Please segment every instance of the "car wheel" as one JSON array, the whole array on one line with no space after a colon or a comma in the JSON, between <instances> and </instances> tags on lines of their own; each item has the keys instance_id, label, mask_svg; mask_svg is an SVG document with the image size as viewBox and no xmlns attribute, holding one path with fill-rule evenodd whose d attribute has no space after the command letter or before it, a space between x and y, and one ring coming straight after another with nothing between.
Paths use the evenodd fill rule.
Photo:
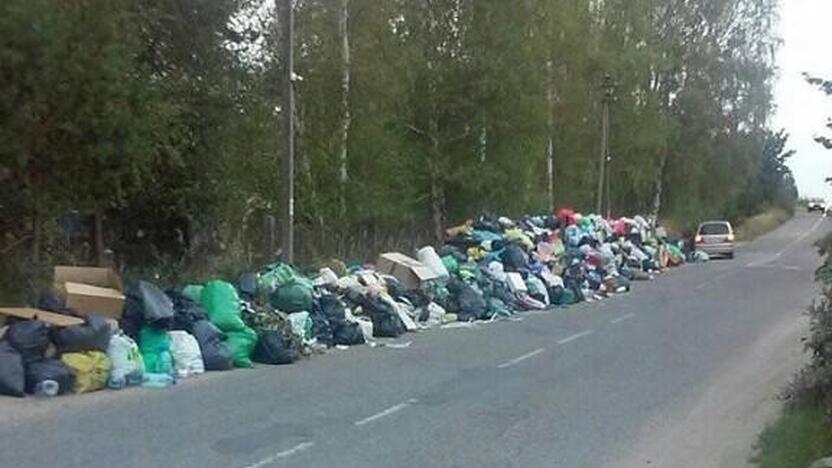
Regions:
<instances>
[{"instance_id":1,"label":"car wheel","mask_svg":"<svg viewBox=\"0 0 832 468\"><path fill-rule=\"evenodd\" d=\"M729 253L725 256L729 259L734 259L734 253L732 252L730 253Z\"/></svg>"}]
</instances>

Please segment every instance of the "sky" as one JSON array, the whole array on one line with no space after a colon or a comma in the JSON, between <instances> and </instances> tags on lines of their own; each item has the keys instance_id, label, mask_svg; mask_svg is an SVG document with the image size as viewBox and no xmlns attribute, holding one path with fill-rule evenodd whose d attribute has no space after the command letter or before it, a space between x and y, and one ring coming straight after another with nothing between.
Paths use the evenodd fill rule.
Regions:
<instances>
[{"instance_id":1,"label":"sky","mask_svg":"<svg viewBox=\"0 0 832 468\"><path fill-rule=\"evenodd\" d=\"M822 197L832 203L832 186L824 182L825 177L832 176L832 150L827 150L812 140L816 135L832 133L823 131L827 118L832 117L832 99L804 81L803 72L832 80L832 58L827 48L832 42L832 28L828 27L832 15L832 0L780 0L781 5L779 30L784 42L777 57L779 78L775 88L776 112L772 123L775 128L785 128L790 135L788 147L797 151L788 163L794 174L800 194L804 197Z\"/></svg>"}]
</instances>

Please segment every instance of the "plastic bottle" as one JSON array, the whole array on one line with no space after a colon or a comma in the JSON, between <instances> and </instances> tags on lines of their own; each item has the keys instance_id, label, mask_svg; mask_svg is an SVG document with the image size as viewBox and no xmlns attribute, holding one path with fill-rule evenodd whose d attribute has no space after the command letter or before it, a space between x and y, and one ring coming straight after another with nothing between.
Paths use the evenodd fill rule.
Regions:
<instances>
[{"instance_id":1,"label":"plastic bottle","mask_svg":"<svg viewBox=\"0 0 832 468\"><path fill-rule=\"evenodd\" d=\"M35 389L35 395L39 397L48 398L54 397L58 395L60 388L59 383L53 380L48 379L38 383Z\"/></svg>"}]
</instances>

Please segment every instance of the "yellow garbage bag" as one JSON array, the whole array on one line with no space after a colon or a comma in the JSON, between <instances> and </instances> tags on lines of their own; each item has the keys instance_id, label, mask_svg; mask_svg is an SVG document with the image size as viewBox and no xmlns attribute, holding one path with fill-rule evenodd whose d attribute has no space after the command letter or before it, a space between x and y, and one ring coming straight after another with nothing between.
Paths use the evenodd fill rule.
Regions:
<instances>
[{"instance_id":1,"label":"yellow garbage bag","mask_svg":"<svg viewBox=\"0 0 832 468\"><path fill-rule=\"evenodd\" d=\"M521 230L517 228L512 228L514 229L509 229L504 232L504 236L507 240L512 241L519 241L524 247L528 251L533 250L535 246L532 240Z\"/></svg>"},{"instance_id":2,"label":"yellow garbage bag","mask_svg":"<svg viewBox=\"0 0 832 468\"><path fill-rule=\"evenodd\" d=\"M90 392L101 389L106 385L111 366L111 361L105 353L98 351L86 351L88 352L68 353L64 353L61 357L61 361L71 369L75 373L76 377L75 384L72 390L76 393L81 393Z\"/></svg>"}]
</instances>

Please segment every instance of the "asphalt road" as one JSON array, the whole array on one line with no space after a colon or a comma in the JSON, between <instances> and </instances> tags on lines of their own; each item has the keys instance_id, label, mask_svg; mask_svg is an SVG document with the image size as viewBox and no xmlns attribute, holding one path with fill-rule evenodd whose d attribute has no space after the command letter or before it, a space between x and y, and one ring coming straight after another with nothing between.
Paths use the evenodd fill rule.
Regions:
<instances>
[{"instance_id":1,"label":"asphalt road","mask_svg":"<svg viewBox=\"0 0 832 468\"><path fill-rule=\"evenodd\" d=\"M45 400L0 398L0 467L220 467L224 468L299 467L581 467L616 466L624 455L639 460L637 450L651 427L696 407L728 362L755 358L754 349L781 324L796 321L816 290L811 278L819 259L811 243L830 228L823 217L800 215L776 231L741 248L735 260L685 266L658 277L655 281L635 284L633 292L603 302L523 316L519 321L410 334L397 341L413 343L404 349L355 347L287 366L205 375L166 390L134 389ZM698 424L719 424L719 414ZM663 466L646 459L643 466Z\"/></svg>"}]
</instances>

